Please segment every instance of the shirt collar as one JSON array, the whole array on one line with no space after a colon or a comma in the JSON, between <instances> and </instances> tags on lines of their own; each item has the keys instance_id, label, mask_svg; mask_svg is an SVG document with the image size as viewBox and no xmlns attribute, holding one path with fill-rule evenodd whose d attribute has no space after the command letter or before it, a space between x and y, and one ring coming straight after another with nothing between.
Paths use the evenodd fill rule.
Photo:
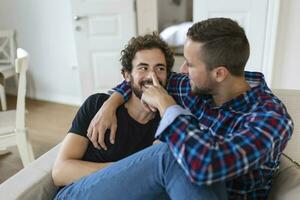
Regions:
<instances>
[{"instance_id":1,"label":"shirt collar","mask_svg":"<svg viewBox=\"0 0 300 200\"><path fill-rule=\"evenodd\" d=\"M262 73L258 72L253 72L245 71L245 77L246 81L250 84L251 89L242 94L241 94L234 98L226 102L221 106L220 107L216 107L214 108L223 109L228 109L238 111L243 111L248 110L250 106L248 105L253 105L257 103L258 101L258 97L266 93L271 93L271 91L268 87L265 81L264 76Z\"/></svg>"}]
</instances>

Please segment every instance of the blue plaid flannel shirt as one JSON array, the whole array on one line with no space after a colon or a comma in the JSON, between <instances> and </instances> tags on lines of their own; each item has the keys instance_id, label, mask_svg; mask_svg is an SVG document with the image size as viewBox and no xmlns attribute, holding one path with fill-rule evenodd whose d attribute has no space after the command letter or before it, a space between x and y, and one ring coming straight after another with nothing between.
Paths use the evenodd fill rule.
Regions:
<instances>
[{"instance_id":1,"label":"blue plaid flannel shirt","mask_svg":"<svg viewBox=\"0 0 300 200\"><path fill-rule=\"evenodd\" d=\"M266 199L270 190L273 176L279 166L279 160L280 156L292 134L293 128L293 123L284 105L271 91L267 86L261 73L255 72L245 72L245 77L251 88L250 90L225 103L221 106L215 106L211 95L203 95L199 96L191 94L191 89L189 80L186 75L173 73L170 75L167 90L173 97L180 106L173 106L166 110L156 134L163 141L167 142L174 156L192 182L201 185L209 185L215 182L221 181L225 181L227 187L229 199ZM114 90L122 94L126 101L131 93L130 87L124 82L117 86ZM170 114L174 115L172 121L164 122L164 118Z\"/></svg>"}]
</instances>

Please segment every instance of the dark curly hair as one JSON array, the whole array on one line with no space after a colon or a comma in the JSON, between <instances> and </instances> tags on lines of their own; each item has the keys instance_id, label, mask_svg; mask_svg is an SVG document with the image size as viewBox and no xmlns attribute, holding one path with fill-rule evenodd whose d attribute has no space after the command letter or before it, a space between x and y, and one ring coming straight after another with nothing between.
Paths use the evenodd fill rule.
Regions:
<instances>
[{"instance_id":1,"label":"dark curly hair","mask_svg":"<svg viewBox=\"0 0 300 200\"><path fill-rule=\"evenodd\" d=\"M208 70L211 70L219 66L225 66L232 75L239 76L243 76L245 66L249 57L250 51L249 43L244 30L238 23L228 18L211 18L206 20L199 22L195 24L189 29L187 33L187 37L193 41L200 42L203 44L201 48L201 52L200 56L204 61Z\"/></svg>"},{"instance_id":2,"label":"dark curly hair","mask_svg":"<svg viewBox=\"0 0 300 200\"><path fill-rule=\"evenodd\" d=\"M132 70L132 61L134 58L136 53L141 50L157 48L161 50L163 53L165 57L167 66L167 71L168 75L169 75L172 69L174 62L174 58L173 53L166 42L160 37L158 33L154 32L151 34L147 34L143 36L139 36L131 38L131 39L125 47L126 48L121 51L121 56L120 60L122 67L122 74L125 71L131 72Z\"/></svg>"}]
</instances>

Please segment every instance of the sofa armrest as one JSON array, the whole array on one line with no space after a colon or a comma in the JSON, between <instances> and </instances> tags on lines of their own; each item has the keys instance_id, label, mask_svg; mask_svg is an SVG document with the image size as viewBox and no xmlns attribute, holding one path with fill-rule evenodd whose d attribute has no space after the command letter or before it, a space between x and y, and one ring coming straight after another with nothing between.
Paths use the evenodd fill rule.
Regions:
<instances>
[{"instance_id":1,"label":"sofa armrest","mask_svg":"<svg viewBox=\"0 0 300 200\"><path fill-rule=\"evenodd\" d=\"M283 154L281 157L280 162L280 167L278 172L275 176L273 180L272 188L269 196L269 200L288 200L297 199L299 198L300 190L300 166L295 162L287 156Z\"/></svg>"},{"instance_id":2,"label":"sofa armrest","mask_svg":"<svg viewBox=\"0 0 300 200\"><path fill-rule=\"evenodd\" d=\"M15 199L29 200L36 199L34 200L45 199L52 199L55 194L56 194L57 188L54 184L52 178L51 174L53 165L57 154L60 147L60 144L51 149L29 165L21 170L16 174L8 179L0 185L0 193L2 198L8 200L17 200Z\"/></svg>"}]
</instances>

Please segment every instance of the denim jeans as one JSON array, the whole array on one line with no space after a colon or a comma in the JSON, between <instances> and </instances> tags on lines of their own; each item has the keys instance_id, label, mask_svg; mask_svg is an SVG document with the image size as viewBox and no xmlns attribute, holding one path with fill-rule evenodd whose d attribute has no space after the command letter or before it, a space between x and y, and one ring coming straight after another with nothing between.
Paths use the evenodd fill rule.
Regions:
<instances>
[{"instance_id":1,"label":"denim jeans","mask_svg":"<svg viewBox=\"0 0 300 200\"><path fill-rule=\"evenodd\" d=\"M167 145L168 144L160 143L147 148L139 152L117 162L108 167L98 171L75 182L67 186L60 190L54 199L65 199L80 200L87 199L92 200L96 199L111 200L123 199L128 200L146 200L155 199L162 200L166 199L179 200L212 200L227 199L227 195L225 183L218 183L208 186L200 186L192 183L188 178L173 156Z\"/></svg>"}]
</instances>

